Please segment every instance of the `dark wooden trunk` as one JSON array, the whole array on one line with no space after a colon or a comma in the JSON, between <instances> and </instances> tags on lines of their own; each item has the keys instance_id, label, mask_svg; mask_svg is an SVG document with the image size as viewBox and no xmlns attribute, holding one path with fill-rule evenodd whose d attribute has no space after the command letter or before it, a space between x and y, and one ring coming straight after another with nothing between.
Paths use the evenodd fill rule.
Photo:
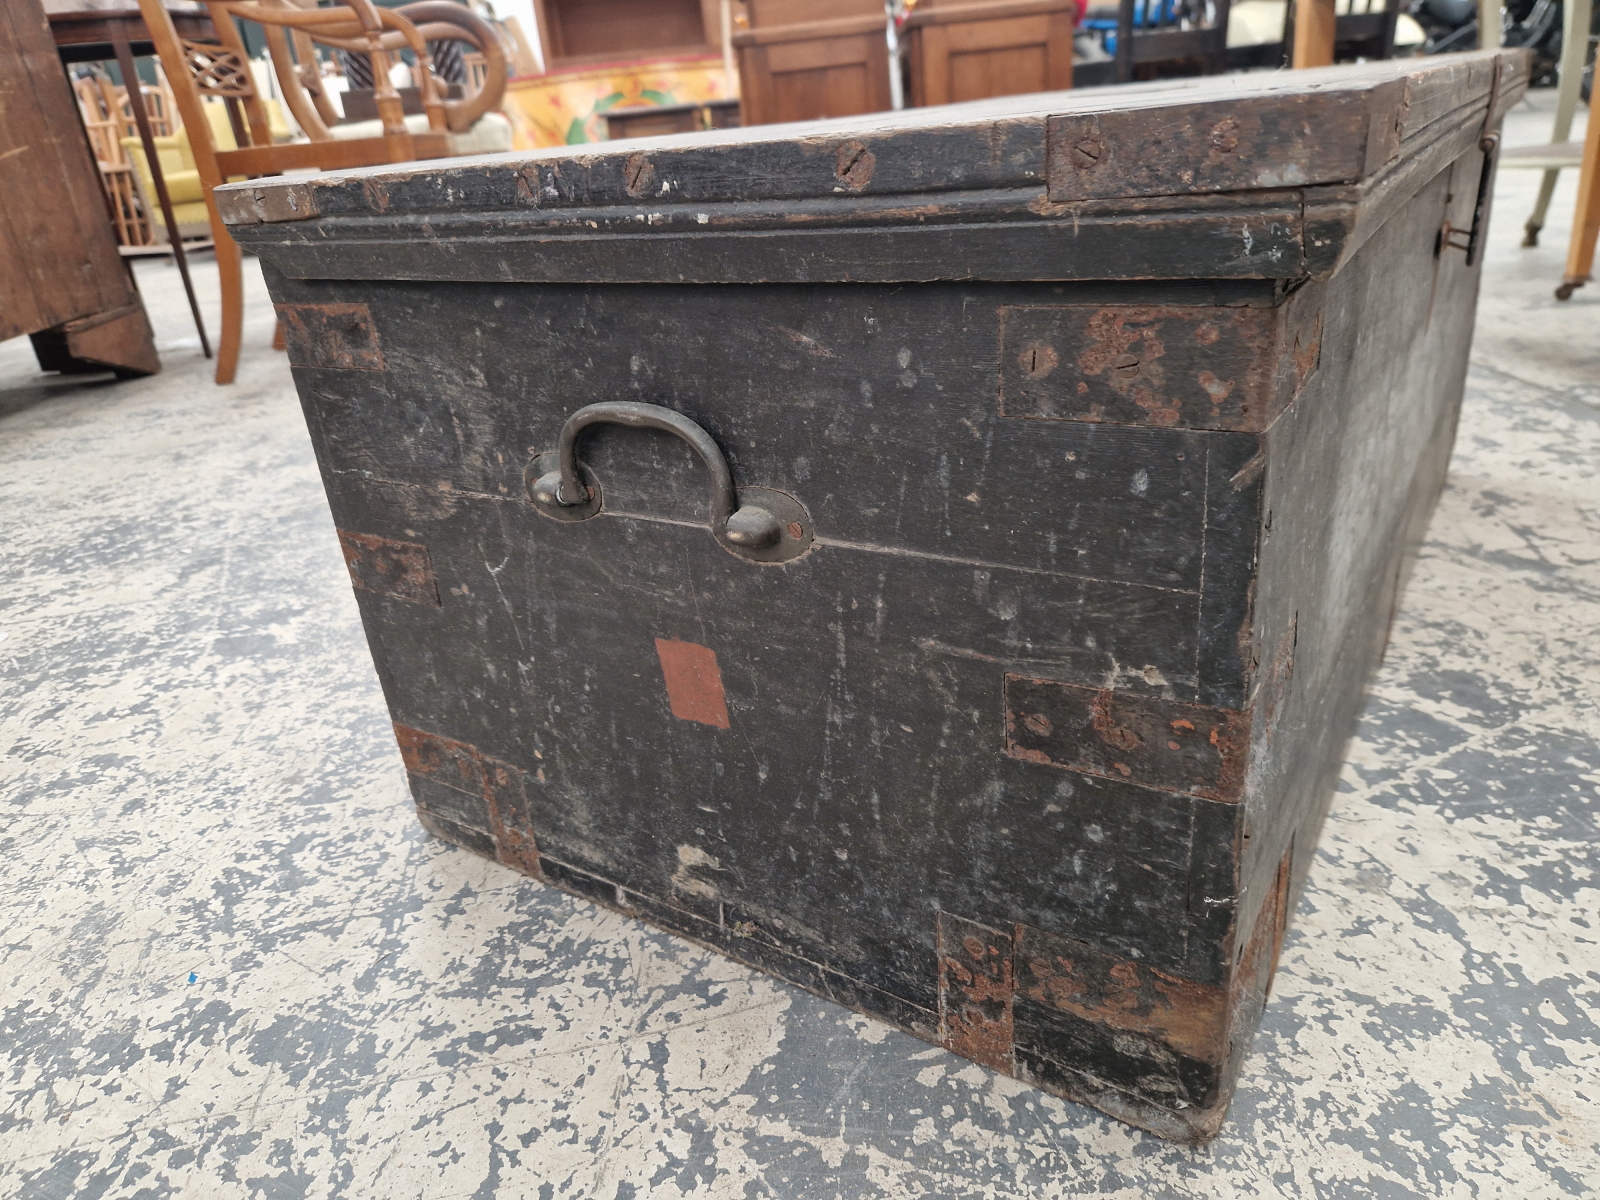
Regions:
<instances>
[{"instance_id":1,"label":"dark wooden trunk","mask_svg":"<svg viewBox=\"0 0 1600 1200\"><path fill-rule=\"evenodd\" d=\"M1002 1070L1171 1138L1204 1140L1220 1126L1405 570L1444 477L1464 375L1479 273L1466 254L1490 134L1526 85L1526 56L1495 52L1419 63L1039 96L773 131L758 130L236 186L219 192L237 237L262 257L423 822L437 834L574 892L637 915ZM698 424L726 457L740 504L779 514L765 562L707 527L708 465L680 437L634 424L598 423L577 444L583 483L548 499L562 424L587 404L659 405Z\"/></svg>"}]
</instances>

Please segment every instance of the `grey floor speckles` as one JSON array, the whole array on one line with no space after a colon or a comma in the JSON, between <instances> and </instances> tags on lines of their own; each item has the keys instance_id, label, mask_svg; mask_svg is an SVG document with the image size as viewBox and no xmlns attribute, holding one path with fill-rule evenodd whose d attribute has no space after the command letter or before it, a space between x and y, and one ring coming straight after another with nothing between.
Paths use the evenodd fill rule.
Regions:
<instances>
[{"instance_id":1,"label":"grey floor speckles","mask_svg":"<svg viewBox=\"0 0 1600 1200\"><path fill-rule=\"evenodd\" d=\"M211 387L170 267L141 267L169 367L159 379L114 385L40 380L24 340L0 345L0 481L7 587L0 597L0 822L0 1194L11 1197L395 1198L916 1197L1566 1198L1600 1193L1600 830L1600 288L1555 305L1564 237L1532 253L1515 249L1536 174L1503 176L1473 372L1453 473L1407 595L1227 1128L1207 1149L1178 1149L427 838L416 824L288 376L257 284L239 385ZM1546 95L1512 117L1512 145L1548 130ZM1551 230L1571 219L1571 178L1562 184Z\"/></svg>"}]
</instances>

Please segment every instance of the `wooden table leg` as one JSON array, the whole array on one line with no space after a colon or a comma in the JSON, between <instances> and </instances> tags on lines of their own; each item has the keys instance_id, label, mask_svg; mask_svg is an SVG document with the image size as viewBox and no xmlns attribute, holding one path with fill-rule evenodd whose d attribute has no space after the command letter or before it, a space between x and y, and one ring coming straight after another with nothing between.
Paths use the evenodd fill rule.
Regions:
<instances>
[{"instance_id":1,"label":"wooden table leg","mask_svg":"<svg viewBox=\"0 0 1600 1200\"><path fill-rule=\"evenodd\" d=\"M1580 173L1577 201L1564 280L1555 293L1557 300L1569 300L1574 290L1590 280L1600 228L1600 117L1591 115L1586 134L1584 152Z\"/></svg>"},{"instance_id":2,"label":"wooden table leg","mask_svg":"<svg viewBox=\"0 0 1600 1200\"><path fill-rule=\"evenodd\" d=\"M190 275L187 258L174 214L148 117L142 98L141 88L130 46L121 25L115 25L112 32L113 43L127 98L138 129L154 189L166 223L170 243L183 283L205 357L210 360L212 352Z\"/></svg>"},{"instance_id":3,"label":"wooden table leg","mask_svg":"<svg viewBox=\"0 0 1600 1200\"><path fill-rule=\"evenodd\" d=\"M1292 49L1292 67L1296 69L1331 65L1334 61L1337 17L1334 0L1291 0L1294 4L1294 39Z\"/></svg>"}]
</instances>

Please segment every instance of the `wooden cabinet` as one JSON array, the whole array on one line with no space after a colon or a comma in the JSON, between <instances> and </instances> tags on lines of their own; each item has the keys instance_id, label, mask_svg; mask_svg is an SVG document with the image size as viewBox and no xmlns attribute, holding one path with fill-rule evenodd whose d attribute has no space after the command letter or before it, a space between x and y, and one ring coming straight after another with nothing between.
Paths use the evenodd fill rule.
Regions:
<instances>
[{"instance_id":1,"label":"wooden cabinet","mask_svg":"<svg viewBox=\"0 0 1600 1200\"><path fill-rule=\"evenodd\" d=\"M677 52L703 54L720 52L721 36L720 0L535 0L536 16L547 70L588 62L662 55Z\"/></svg>"},{"instance_id":2,"label":"wooden cabinet","mask_svg":"<svg viewBox=\"0 0 1600 1200\"><path fill-rule=\"evenodd\" d=\"M911 70L911 100L915 106L950 103L990 97L1071 88L1073 80L1073 37L1076 9L1074 0L923 0L907 20Z\"/></svg>"},{"instance_id":3,"label":"wooden cabinet","mask_svg":"<svg viewBox=\"0 0 1600 1200\"><path fill-rule=\"evenodd\" d=\"M842 116L886 110L892 108L885 12L881 0L750 0L750 28L733 35L739 58L744 123L748 125Z\"/></svg>"},{"instance_id":4,"label":"wooden cabinet","mask_svg":"<svg viewBox=\"0 0 1600 1200\"><path fill-rule=\"evenodd\" d=\"M30 333L42 368L72 373L114 370L120 375L151 374L160 369L144 307L119 252L105 196L78 112L39 0L12 0L0 6L0 95L5 97L0 125L0 160L5 162L3 198L0 202L0 340Z\"/></svg>"}]
</instances>

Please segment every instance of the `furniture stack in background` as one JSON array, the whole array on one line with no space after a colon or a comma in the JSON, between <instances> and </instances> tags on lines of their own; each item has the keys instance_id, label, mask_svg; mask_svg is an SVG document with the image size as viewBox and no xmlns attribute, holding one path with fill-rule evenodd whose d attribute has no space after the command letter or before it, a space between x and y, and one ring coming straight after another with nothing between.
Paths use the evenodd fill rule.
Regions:
<instances>
[{"instance_id":1,"label":"furniture stack in background","mask_svg":"<svg viewBox=\"0 0 1600 1200\"><path fill-rule=\"evenodd\" d=\"M75 98L62 69L40 0L10 0L0 7L0 95L6 96L5 119L0 122L0 161L6 161L6 203L0 206L0 340L29 333L41 368L69 374L114 371L120 376L153 374L161 369L144 307L121 255L106 209L99 174L75 112Z\"/></svg>"},{"instance_id":2,"label":"furniture stack in background","mask_svg":"<svg viewBox=\"0 0 1600 1200\"><path fill-rule=\"evenodd\" d=\"M115 85L104 70L94 69L73 81L79 109L106 193L120 247L136 249L157 245L158 237L151 218L155 207L145 201L124 141L131 139L137 142L138 130L123 86ZM156 86L141 86L145 107L156 136L172 136L176 130L175 112L165 78L159 78Z\"/></svg>"},{"instance_id":3,"label":"furniture stack in background","mask_svg":"<svg viewBox=\"0 0 1600 1200\"><path fill-rule=\"evenodd\" d=\"M844 116L888 110L894 107L887 15L882 0L747 0L748 26L732 36L738 56L744 124L750 125Z\"/></svg>"},{"instance_id":4,"label":"furniture stack in background","mask_svg":"<svg viewBox=\"0 0 1600 1200\"><path fill-rule=\"evenodd\" d=\"M515 124L515 146L526 149L608 140L610 117L618 116L618 136L664 133L736 123L737 80L726 45L731 16L722 0L535 0L535 12L544 61L543 74L518 76L508 85L506 113ZM674 111L652 115L642 111L659 108Z\"/></svg>"},{"instance_id":5,"label":"furniture stack in background","mask_svg":"<svg viewBox=\"0 0 1600 1200\"><path fill-rule=\"evenodd\" d=\"M1117 16L1114 81L1119 83L1180 75L1222 73L1228 69L1227 52L1230 0L1121 0Z\"/></svg>"},{"instance_id":6,"label":"furniture stack in background","mask_svg":"<svg viewBox=\"0 0 1600 1200\"><path fill-rule=\"evenodd\" d=\"M214 28L213 41L183 37L161 0L141 0L139 8L172 89L214 238L222 293L222 329L215 381L231 383L238 362L243 313L241 255L216 210L211 192L223 182L297 170L364 166L509 148L510 125L496 113L506 84L505 51L497 33L462 5L414 4L398 9L374 9L369 0L349 0L346 5L306 10L287 4L242 4L229 0L204 0ZM340 123L315 69L319 46L366 56L373 66L377 120ZM445 41L461 42L487 59L483 91L456 99L433 85L426 46ZM259 25L269 48L283 99L305 139L286 143L279 140L241 33L241 20ZM425 113L408 117L390 77L391 65L403 49L411 51ZM498 133L502 144L487 144ZM226 126L212 119L223 114Z\"/></svg>"},{"instance_id":7,"label":"furniture stack in background","mask_svg":"<svg viewBox=\"0 0 1600 1200\"><path fill-rule=\"evenodd\" d=\"M1074 35L1079 13L1076 0L921 0L905 21L909 55L911 100L914 105L942 104L1004 95L1067 89L1074 85Z\"/></svg>"}]
</instances>

